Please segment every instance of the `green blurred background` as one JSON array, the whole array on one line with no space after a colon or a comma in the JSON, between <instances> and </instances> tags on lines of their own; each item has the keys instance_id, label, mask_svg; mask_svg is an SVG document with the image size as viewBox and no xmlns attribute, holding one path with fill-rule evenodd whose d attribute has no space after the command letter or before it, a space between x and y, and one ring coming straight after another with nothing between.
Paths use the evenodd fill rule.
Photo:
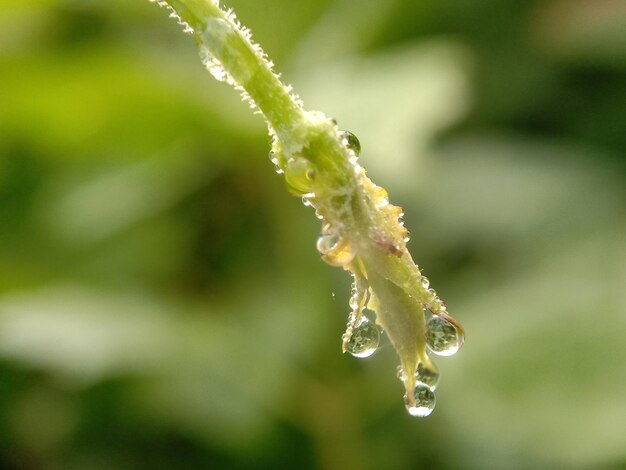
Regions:
<instances>
[{"instance_id":1,"label":"green blurred background","mask_svg":"<svg viewBox=\"0 0 626 470\"><path fill-rule=\"evenodd\" d=\"M348 311L349 276L320 262L314 247L319 225L312 212L289 195L267 159L268 141L262 119L251 114L232 89L214 81L202 67L193 41L163 10L145 0L0 0L0 469L343 469L626 468L626 3L622 0L298 0L234 0L228 1L310 108L322 110L360 138L370 178L389 189L393 203L404 206L412 253L468 334L466 344L457 357L438 359L441 375L437 407L431 418L416 420L405 413L394 353L387 341L371 359L359 360L340 354L340 339Z\"/></svg>"}]
</instances>

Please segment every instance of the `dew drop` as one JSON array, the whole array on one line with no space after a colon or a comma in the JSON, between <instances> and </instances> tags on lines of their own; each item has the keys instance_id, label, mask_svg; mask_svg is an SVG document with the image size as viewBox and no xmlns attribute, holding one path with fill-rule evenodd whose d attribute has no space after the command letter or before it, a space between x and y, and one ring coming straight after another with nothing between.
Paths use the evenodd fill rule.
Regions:
<instances>
[{"instance_id":1,"label":"dew drop","mask_svg":"<svg viewBox=\"0 0 626 470\"><path fill-rule=\"evenodd\" d=\"M225 82L232 85L236 85L235 81L229 73L225 69L219 60L214 56L207 47L201 44L199 48L201 60L205 67L213 77L217 80L221 82Z\"/></svg>"},{"instance_id":2,"label":"dew drop","mask_svg":"<svg viewBox=\"0 0 626 470\"><path fill-rule=\"evenodd\" d=\"M310 161L302 157L297 157L289 160L285 166L284 172L289 191L298 196L310 193L312 189L313 181L315 177L315 167Z\"/></svg>"},{"instance_id":3,"label":"dew drop","mask_svg":"<svg viewBox=\"0 0 626 470\"><path fill-rule=\"evenodd\" d=\"M359 139L352 133L348 131L340 131L339 134L341 138L343 143L348 149L353 151L356 156L360 155L361 149L361 145Z\"/></svg>"},{"instance_id":4,"label":"dew drop","mask_svg":"<svg viewBox=\"0 0 626 470\"><path fill-rule=\"evenodd\" d=\"M355 255L355 252L349 242L335 234L330 233L320 235L316 244L318 250L322 256L322 260L333 266L344 266L352 261Z\"/></svg>"},{"instance_id":5,"label":"dew drop","mask_svg":"<svg viewBox=\"0 0 626 470\"><path fill-rule=\"evenodd\" d=\"M437 367L433 363L426 365L421 362L418 365L415 376L417 383L428 387L431 391L435 390L438 384L439 380L439 373Z\"/></svg>"},{"instance_id":6,"label":"dew drop","mask_svg":"<svg viewBox=\"0 0 626 470\"><path fill-rule=\"evenodd\" d=\"M429 348L433 353L442 356L449 356L453 355L459 350L463 343L464 339L464 335L462 329L443 316L439 315L434 315L428 320L426 335L426 341Z\"/></svg>"},{"instance_id":7,"label":"dew drop","mask_svg":"<svg viewBox=\"0 0 626 470\"><path fill-rule=\"evenodd\" d=\"M424 289L429 289L430 284L428 278L424 276L422 276L421 280L421 284Z\"/></svg>"},{"instance_id":8,"label":"dew drop","mask_svg":"<svg viewBox=\"0 0 626 470\"><path fill-rule=\"evenodd\" d=\"M371 323L370 321L363 317L361 323L353 329L351 336L348 342L347 351L355 357L363 358L371 356L376 350L379 344L380 338L380 332L377 326Z\"/></svg>"},{"instance_id":9,"label":"dew drop","mask_svg":"<svg viewBox=\"0 0 626 470\"><path fill-rule=\"evenodd\" d=\"M414 391L415 404L414 405L405 400L407 403L406 408L410 415L418 417L425 417L431 414L435 407L436 401L434 392L427 386L419 384L416 387Z\"/></svg>"},{"instance_id":10,"label":"dew drop","mask_svg":"<svg viewBox=\"0 0 626 470\"><path fill-rule=\"evenodd\" d=\"M322 234L318 239L316 245L318 250L320 254L324 255L332 251L335 246L339 244L340 240L339 236L335 234Z\"/></svg>"},{"instance_id":11,"label":"dew drop","mask_svg":"<svg viewBox=\"0 0 626 470\"><path fill-rule=\"evenodd\" d=\"M439 380L439 373L437 367L432 363L427 366L421 362L420 362L415 373L416 382L427 387L432 391L436 390ZM403 382L407 379L404 370L401 366L398 366L397 371L397 376L399 380Z\"/></svg>"}]
</instances>

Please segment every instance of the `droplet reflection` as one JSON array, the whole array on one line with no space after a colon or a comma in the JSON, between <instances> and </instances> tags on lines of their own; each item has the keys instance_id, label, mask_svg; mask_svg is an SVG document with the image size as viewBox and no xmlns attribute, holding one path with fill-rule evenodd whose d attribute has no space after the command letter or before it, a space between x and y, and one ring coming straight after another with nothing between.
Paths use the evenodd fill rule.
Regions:
<instances>
[{"instance_id":1,"label":"droplet reflection","mask_svg":"<svg viewBox=\"0 0 626 470\"><path fill-rule=\"evenodd\" d=\"M463 331L449 320L449 319L439 315L434 315L428 320L426 335L426 341L429 348L433 353L442 356L450 356L456 353L462 345L464 340L464 336Z\"/></svg>"},{"instance_id":2,"label":"droplet reflection","mask_svg":"<svg viewBox=\"0 0 626 470\"><path fill-rule=\"evenodd\" d=\"M350 243L346 240L333 233L319 235L316 245L318 250L322 256L322 260L328 264L334 266L344 266L352 261L356 255Z\"/></svg>"},{"instance_id":3,"label":"droplet reflection","mask_svg":"<svg viewBox=\"0 0 626 470\"><path fill-rule=\"evenodd\" d=\"M437 368L434 363L427 365L421 362L417 366L416 374L415 375L417 383L428 387L431 391L435 390L438 384L439 380L439 373Z\"/></svg>"},{"instance_id":4,"label":"droplet reflection","mask_svg":"<svg viewBox=\"0 0 626 470\"><path fill-rule=\"evenodd\" d=\"M380 340L380 332L377 326L369 321L365 318L363 318L360 324L353 329L350 339L348 343L347 351L355 357L363 358L371 356L377 350Z\"/></svg>"},{"instance_id":5,"label":"droplet reflection","mask_svg":"<svg viewBox=\"0 0 626 470\"><path fill-rule=\"evenodd\" d=\"M286 165L284 171L286 181L290 192L295 195L300 196L311 193L315 174L315 168L310 161L302 157L297 157L289 160Z\"/></svg>"},{"instance_id":6,"label":"droplet reflection","mask_svg":"<svg viewBox=\"0 0 626 470\"><path fill-rule=\"evenodd\" d=\"M415 404L411 404L407 401L406 409L412 416L421 417L425 417L431 414L435 407L436 401L435 395L431 389L424 385L416 385L414 392Z\"/></svg>"},{"instance_id":7,"label":"droplet reflection","mask_svg":"<svg viewBox=\"0 0 626 470\"><path fill-rule=\"evenodd\" d=\"M348 149L353 151L356 156L360 155L361 149L361 145L359 140L353 133L344 130L339 132L339 134L342 139L344 144Z\"/></svg>"}]
</instances>

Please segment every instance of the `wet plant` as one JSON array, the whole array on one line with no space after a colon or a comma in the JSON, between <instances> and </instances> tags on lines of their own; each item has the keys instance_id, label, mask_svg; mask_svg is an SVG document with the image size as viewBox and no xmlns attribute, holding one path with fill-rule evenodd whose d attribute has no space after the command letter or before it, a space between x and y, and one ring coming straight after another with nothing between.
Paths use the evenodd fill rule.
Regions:
<instances>
[{"instance_id":1,"label":"wet plant","mask_svg":"<svg viewBox=\"0 0 626 470\"><path fill-rule=\"evenodd\" d=\"M462 346L464 335L462 327L448 314L446 304L440 299L407 250L408 232L404 226L402 208L390 204L386 190L374 184L359 163L360 143L355 134L339 129L336 121L317 111L307 111L291 87L283 84L264 51L251 38L250 31L241 26L231 10L222 10L216 0L151 0L169 9L172 14L196 40L204 64L213 77L234 87L253 110L265 118L272 141L270 158L278 173L284 175L289 191L302 198L304 204L313 208L322 225L317 247L323 261L349 271L353 278L347 327L342 337L342 350L358 357L370 357L379 345L381 330L388 336L400 359L400 378L405 388L404 399L408 412L414 416L428 416L434 408L439 374L430 357L430 353L446 356L454 354ZM364 314L371 310L372 321Z\"/></svg>"}]
</instances>

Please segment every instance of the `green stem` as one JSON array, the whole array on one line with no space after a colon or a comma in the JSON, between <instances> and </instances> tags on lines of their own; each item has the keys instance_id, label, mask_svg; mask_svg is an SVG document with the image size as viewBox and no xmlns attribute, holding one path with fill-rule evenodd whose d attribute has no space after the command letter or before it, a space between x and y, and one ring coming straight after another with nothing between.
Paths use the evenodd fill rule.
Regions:
<instances>
[{"instance_id":1,"label":"green stem","mask_svg":"<svg viewBox=\"0 0 626 470\"><path fill-rule=\"evenodd\" d=\"M272 71L271 66L259 49L252 44L249 37L237 24L233 14L223 11L210 0L167 0L167 2L192 29L200 45L206 47L239 86L245 90L276 133L280 134L282 129L291 128L298 124L302 125L305 121L304 111L281 82L278 76Z\"/></svg>"},{"instance_id":2,"label":"green stem","mask_svg":"<svg viewBox=\"0 0 626 470\"><path fill-rule=\"evenodd\" d=\"M343 346L345 351L354 328L358 327L365 301L370 298L368 307L376 311L377 323L384 328L399 356L407 377L405 384L408 405L414 405L415 370L419 361L429 363L425 341L426 326L424 309L439 315L447 315L445 305L428 285L406 249L406 231L399 220L402 215L402 209L387 203L387 192L370 181L356 161L356 154L347 146L334 121L317 112L305 112L300 101L272 70L272 64L258 45L252 43L249 32L241 27L232 12L224 12L213 0L157 0L160 5L169 5L191 29L204 56L205 64L215 77L226 81L240 91L246 100L263 113L273 138L273 150L276 163L290 185L308 199L324 221L325 229L341 240L322 255L325 261L350 271L354 274L357 304L351 315Z\"/></svg>"}]
</instances>

